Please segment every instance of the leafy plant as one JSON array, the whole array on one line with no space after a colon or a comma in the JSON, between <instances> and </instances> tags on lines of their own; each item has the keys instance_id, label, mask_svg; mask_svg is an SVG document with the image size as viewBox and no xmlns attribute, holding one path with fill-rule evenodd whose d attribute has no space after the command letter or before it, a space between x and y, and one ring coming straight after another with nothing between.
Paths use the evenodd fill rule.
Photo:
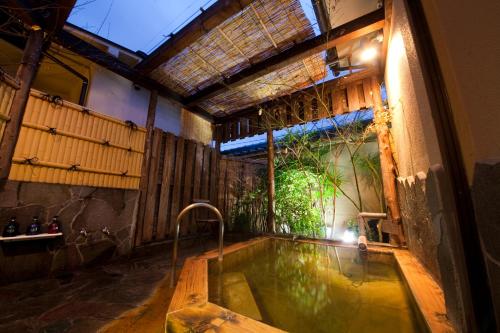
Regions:
<instances>
[{"instance_id":1,"label":"leafy plant","mask_svg":"<svg viewBox=\"0 0 500 333\"><path fill-rule=\"evenodd\" d=\"M293 233L316 237L323 237L325 233L322 222L320 212L315 202L315 197L318 197L317 179L317 175L309 170L302 170L295 168L282 168L277 170L275 177L276 192L275 197L276 223L279 231L286 233Z\"/></svg>"}]
</instances>

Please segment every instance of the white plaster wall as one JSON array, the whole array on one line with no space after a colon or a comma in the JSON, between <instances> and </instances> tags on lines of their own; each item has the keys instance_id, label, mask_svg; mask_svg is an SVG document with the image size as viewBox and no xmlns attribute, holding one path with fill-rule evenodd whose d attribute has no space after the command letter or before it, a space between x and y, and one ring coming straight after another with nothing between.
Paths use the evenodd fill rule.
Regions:
<instances>
[{"instance_id":1,"label":"white plaster wall","mask_svg":"<svg viewBox=\"0 0 500 333\"><path fill-rule=\"evenodd\" d=\"M333 239L340 240L346 228L346 223L351 219L355 219L359 212L358 210L346 196L340 194L336 200L335 220L334 235ZM356 202L359 200L356 188L354 175L348 152L344 149L335 163L335 154L331 153L328 158L332 161L332 165L336 165L345 180L345 185L341 188L346 194ZM367 212L381 212L380 205L373 187L368 186L362 177L358 177L360 185L360 190L363 203L363 210ZM378 152L378 146L376 142L369 142L359 149L361 154ZM326 221L329 229L333 223L333 201L326 208ZM327 237L330 238L330 232L328 229Z\"/></svg>"},{"instance_id":2,"label":"white plaster wall","mask_svg":"<svg viewBox=\"0 0 500 333\"><path fill-rule=\"evenodd\" d=\"M453 114L466 167L469 182L472 183L475 162L487 162L500 161L500 132L498 128L500 121L500 73L498 69L500 56L500 1L482 0L471 1L459 0L423 0L422 2L444 79Z\"/></svg>"},{"instance_id":3,"label":"white plaster wall","mask_svg":"<svg viewBox=\"0 0 500 333\"><path fill-rule=\"evenodd\" d=\"M181 134L181 108L178 104L171 101L165 98L160 96L158 99L157 110L156 108L155 126L167 132L169 132L177 136Z\"/></svg>"},{"instance_id":4,"label":"white plaster wall","mask_svg":"<svg viewBox=\"0 0 500 333\"><path fill-rule=\"evenodd\" d=\"M150 95L150 91L141 87L138 91L134 88L132 82L96 64L91 64L91 76L89 92L87 99L87 106L98 112L103 113L124 120L131 120L141 126L145 126L146 122ZM159 95L156 113L155 122L155 126L163 130L177 135L181 135L181 106L175 102L171 101Z\"/></svg>"},{"instance_id":5,"label":"white plaster wall","mask_svg":"<svg viewBox=\"0 0 500 333\"><path fill-rule=\"evenodd\" d=\"M132 82L102 67L95 64L91 64L91 75L89 91L87 99L87 106L96 111L102 113L124 120L130 120L141 126L145 126L149 101L150 92L146 89L142 88L138 90L134 89Z\"/></svg>"},{"instance_id":6,"label":"white plaster wall","mask_svg":"<svg viewBox=\"0 0 500 333\"><path fill-rule=\"evenodd\" d=\"M385 75L385 80L388 99L392 114L392 124L391 133L393 137L399 176L406 177L415 175L421 171L426 172L431 165L442 163L435 130L423 79L404 5L403 0L394 0L391 27L391 34L388 46Z\"/></svg>"}]
</instances>

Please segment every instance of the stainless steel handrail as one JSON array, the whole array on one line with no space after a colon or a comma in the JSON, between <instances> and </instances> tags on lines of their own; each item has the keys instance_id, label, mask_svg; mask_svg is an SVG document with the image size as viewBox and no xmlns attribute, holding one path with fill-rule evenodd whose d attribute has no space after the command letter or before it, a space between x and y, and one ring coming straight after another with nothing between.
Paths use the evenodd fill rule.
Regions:
<instances>
[{"instance_id":1,"label":"stainless steel handrail","mask_svg":"<svg viewBox=\"0 0 500 333\"><path fill-rule=\"evenodd\" d=\"M219 210L214 206L210 204L203 202L197 202L189 205L182 210L179 214L176 220L175 231L174 245L172 261L172 266L170 284L171 287L174 287L175 273L176 264L178 253L178 242L180 226L180 222L183 216L189 211L196 208L207 208L215 213L219 222L219 243L218 248L219 252L218 256L218 260L222 262L223 256L223 241L224 227L223 218Z\"/></svg>"}]
</instances>

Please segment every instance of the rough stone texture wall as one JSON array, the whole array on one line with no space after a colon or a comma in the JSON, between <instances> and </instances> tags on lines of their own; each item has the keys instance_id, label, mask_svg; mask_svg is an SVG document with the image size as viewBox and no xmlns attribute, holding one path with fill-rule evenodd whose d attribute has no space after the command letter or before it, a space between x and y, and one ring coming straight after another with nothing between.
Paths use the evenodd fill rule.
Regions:
<instances>
[{"instance_id":1,"label":"rough stone texture wall","mask_svg":"<svg viewBox=\"0 0 500 333\"><path fill-rule=\"evenodd\" d=\"M0 283L18 281L48 275L53 272L71 269L79 266L98 262L129 253L131 249L131 238L137 201L138 191L36 183L16 182L9 181L0 193L0 227L2 231L10 216L16 216L22 234L30 223L33 216L39 216L45 230L54 215L58 215L64 236L51 240L41 240L20 242L0 243ZM111 231L108 236L100 230L106 226ZM79 233L82 227L88 231L88 237Z\"/></svg>"},{"instance_id":2,"label":"rough stone texture wall","mask_svg":"<svg viewBox=\"0 0 500 333\"><path fill-rule=\"evenodd\" d=\"M441 284L441 277L437 260L437 249L440 239L440 235L441 231L438 225L433 225L433 220L426 195L426 182L427 174L420 172L414 177L398 178L398 191L400 198L400 204L402 216L404 221L405 233L408 247L413 254L423 263L437 281Z\"/></svg>"},{"instance_id":3,"label":"rough stone texture wall","mask_svg":"<svg viewBox=\"0 0 500 333\"><path fill-rule=\"evenodd\" d=\"M440 165L432 165L426 173L420 172L413 176L398 179L398 191L405 234L409 250L417 257L441 286L445 297L448 318L453 324L457 331L461 331L461 327L465 327L464 322L464 306L461 294L459 271L460 262L458 259L461 255L457 249L456 230L456 220L452 203L450 188L445 180L444 171Z\"/></svg>"},{"instance_id":4,"label":"rough stone texture wall","mask_svg":"<svg viewBox=\"0 0 500 333\"><path fill-rule=\"evenodd\" d=\"M486 262L487 269L494 306L497 324L500 323L500 243L499 239L500 233L500 163L493 164L479 163L475 165L474 179L472 189L477 224L482 248Z\"/></svg>"}]
</instances>

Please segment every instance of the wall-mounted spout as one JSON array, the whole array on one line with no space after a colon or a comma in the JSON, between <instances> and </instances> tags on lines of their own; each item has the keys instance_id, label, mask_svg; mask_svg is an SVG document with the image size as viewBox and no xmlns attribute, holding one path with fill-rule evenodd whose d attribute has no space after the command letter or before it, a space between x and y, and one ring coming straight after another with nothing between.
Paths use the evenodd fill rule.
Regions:
<instances>
[{"instance_id":1,"label":"wall-mounted spout","mask_svg":"<svg viewBox=\"0 0 500 333\"><path fill-rule=\"evenodd\" d=\"M173 253L172 260L172 266L170 284L171 287L174 287L175 273L176 264L178 253L178 246L179 230L180 222L183 216L187 214L191 210L197 208L207 208L215 213L219 222L219 241L218 248L219 252L218 256L218 260L222 262L223 256L223 241L224 227L223 218L219 210L214 206L210 204L203 202L198 202L189 205L182 210L179 214L176 220L175 229L175 233Z\"/></svg>"},{"instance_id":2,"label":"wall-mounted spout","mask_svg":"<svg viewBox=\"0 0 500 333\"><path fill-rule=\"evenodd\" d=\"M106 226L104 226L101 231L108 236L110 235L110 231L108 227Z\"/></svg>"},{"instance_id":3,"label":"wall-mounted spout","mask_svg":"<svg viewBox=\"0 0 500 333\"><path fill-rule=\"evenodd\" d=\"M90 232L88 232L85 228L81 228L80 233L80 235L82 235L87 238L90 234Z\"/></svg>"}]
</instances>

